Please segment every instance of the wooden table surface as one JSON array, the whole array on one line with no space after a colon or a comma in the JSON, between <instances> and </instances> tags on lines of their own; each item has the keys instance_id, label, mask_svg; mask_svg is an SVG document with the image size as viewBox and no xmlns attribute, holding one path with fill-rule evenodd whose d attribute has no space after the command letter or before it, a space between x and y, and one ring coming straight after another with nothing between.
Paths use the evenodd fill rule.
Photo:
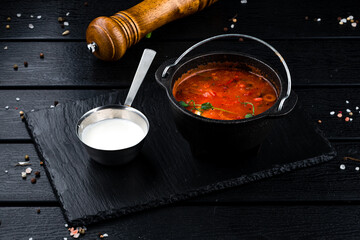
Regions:
<instances>
[{"instance_id":1,"label":"wooden table surface","mask_svg":"<svg viewBox=\"0 0 360 240\"><path fill-rule=\"evenodd\" d=\"M305 109L335 147L339 157L327 163L295 171L242 186L168 206L145 211L110 221L88 226L83 239L99 239L99 233L107 233L110 239L352 239L358 239L360 234L360 171L356 170L360 162L344 160L344 157L360 158L360 113L356 106L360 106L360 76L360 26L348 21L340 26L338 18L346 18L352 15L355 21L360 18L360 4L355 1L324 1L296 0L292 1L240 0L222 0L201 12L169 24L153 32L151 38L143 40L128 50L124 58L117 62L103 62L91 55L86 49L85 32L90 21L98 16L109 16L134 5L140 1L109 0L69 1L44 1L36 0L10 1L1 2L0 15L0 233L0 239L71 239L58 202L54 194L24 123L19 116L19 111L50 107L55 101L62 102L87 98L119 88L128 88L144 47L151 48L159 52L145 80L155 82L154 72L166 59L176 57L193 44L207 37L225 33L241 33L256 36L270 43L283 55L289 66L293 79L293 87ZM242 43L229 41L204 46L203 51L208 51L220 46L238 51L247 51L268 59L263 50L246 41ZM24 155L29 155L33 171L40 171L41 175L36 184L31 184L29 176L25 181L20 176L25 167L15 167L16 162L24 161ZM70 25L62 28L57 17L66 17ZM66 29L70 30L70 35L61 36ZM336 116L340 110L343 115L340 119ZM238 20L235 24L230 20L234 17ZM13 69L14 64L18 64L18 70ZM345 170L340 169L341 164L345 164ZM28 67L24 67L24 61L28 61ZM39 58L41 51L45 57ZM354 114L349 115L347 108Z\"/></svg>"}]
</instances>

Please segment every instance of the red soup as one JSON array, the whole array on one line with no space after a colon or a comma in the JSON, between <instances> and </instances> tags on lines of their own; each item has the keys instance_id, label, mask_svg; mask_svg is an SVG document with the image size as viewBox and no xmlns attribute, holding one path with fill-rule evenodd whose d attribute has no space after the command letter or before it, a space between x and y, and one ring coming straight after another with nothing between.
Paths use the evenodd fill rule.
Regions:
<instances>
[{"instance_id":1,"label":"red soup","mask_svg":"<svg viewBox=\"0 0 360 240\"><path fill-rule=\"evenodd\" d=\"M265 111L271 107L277 101L277 92L271 83L263 77L250 71L233 68L228 69L224 68L210 68L194 72L190 74L185 74L175 82L173 89L173 94L176 100L189 111L207 118L226 120L234 120L248 118L252 117Z\"/></svg>"}]
</instances>

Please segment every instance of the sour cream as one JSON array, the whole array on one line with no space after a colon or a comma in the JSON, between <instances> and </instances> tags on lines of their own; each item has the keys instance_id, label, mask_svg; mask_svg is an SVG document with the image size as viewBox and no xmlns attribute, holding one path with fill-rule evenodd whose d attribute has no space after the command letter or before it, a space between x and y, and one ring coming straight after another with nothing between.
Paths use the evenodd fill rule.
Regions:
<instances>
[{"instance_id":1,"label":"sour cream","mask_svg":"<svg viewBox=\"0 0 360 240\"><path fill-rule=\"evenodd\" d=\"M133 146L137 144L145 137L145 133L141 127L135 123L129 120L116 118L114 119L108 119L104 120L88 125L83 131L81 135L81 140L87 145L91 147L96 149L109 150L116 150L128 148Z\"/></svg>"}]
</instances>

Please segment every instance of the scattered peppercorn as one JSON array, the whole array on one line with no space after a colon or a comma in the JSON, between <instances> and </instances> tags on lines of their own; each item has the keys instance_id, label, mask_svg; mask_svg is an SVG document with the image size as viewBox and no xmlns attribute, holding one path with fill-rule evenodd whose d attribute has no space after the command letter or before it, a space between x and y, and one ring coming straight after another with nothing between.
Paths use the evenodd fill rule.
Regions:
<instances>
[{"instance_id":1,"label":"scattered peppercorn","mask_svg":"<svg viewBox=\"0 0 360 240\"><path fill-rule=\"evenodd\" d=\"M43 166L44 164L44 162L42 161L40 161L40 166Z\"/></svg>"},{"instance_id":2,"label":"scattered peppercorn","mask_svg":"<svg viewBox=\"0 0 360 240\"><path fill-rule=\"evenodd\" d=\"M11 21L11 17L7 17L7 21Z\"/></svg>"},{"instance_id":3,"label":"scattered peppercorn","mask_svg":"<svg viewBox=\"0 0 360 240\"><path fill-rule=\"evenodd\" d=\"M14 70L18 70L18 65L16 64L14 64L13 67Z\"/></svg>"},{"instance_id":4,"label":"scattered peppercorn","mask_svg":"<svg viewBox=\"0 0 360 240\"><path fill-rule=\"evenodd\" d=\"M58 17L58 22L62 22L65 21L65 18L61 17Z\"/></svg>"},{"instance_id":5,"label":"scattered peppercorn","mask_svg":"<svg viewBox=\"0 0 360 240\"><path fill-rule=\"evenodd\" d=\"M226 32L228 31L228 28L226 27L225 26L223 30Z\"/></svg>"},{"instance_id":6,"label":"scattered peppercorn","mask_svg":"<svg viewBox=\"0 0 360 240\"><path fill-rule=\"evenodd\" d=\"M54 104L52 105L56 106L60 103L58 101L54 101Z\"/></svg>"},{"instance_id":7,"label":"scattered peppercorn","mask_svg":"<svg viewBox=\"0 0 360 240\"><path fill-rule=\"evenodd\" d=\"M41 210L39 209L38 208L36 212L38 213L36 214L39 214L41 213Z\"/></svg>"},{"instance_id":8,"label":"scattered peppercorn","mask_svg":"<svg viewBox=\"0 0 360 240\"><path fill-rule=\"evenodd\" d=\"M320 120L318 120L318 123L321 124L323 122Z\"/></svg>"},{"instance_id":9,"label":"scattered peppercorn","mask_svg":"<svg viewBox=\"0 0 360 240\"><path fill-rule=\"evenodd\" d=\"M352 116L353 114L353 112L349 112L349 115Z\"/></svg>"},{"instance_id":10,"label":"scattered peppercorn","mask_svg":"<svg viewBox=\"0 0 360 240\"><path fill-rule=\"evenodd\" d=\"M44 58L44 53L40 53L40 58Z\"/></svg>"},{"instance_id":11,"label":"scattered peppercorn","mask_svg":"<svg viewBox=\"0 0 360 240\"><path fill-rule=\"evenodd\" d=\"M245 40L243 38L239 38L239 41L242 42Z\"/></svg>"},{"instance_id":12,"label":"scattered peppercorn","mask_svg":"<svg viewBox=\"0 0 360 240\"><path fill-rule=\"evenodd\" d=\"M28 67L28 62L26 61L24 61L24 66L27 67Z\"/></svg>"},{"instance_id":13,"label":"scattered peppercorn","mask_svg":"<svg viewBox=\"0 0 360 240\"><path fill-rule=\"evenodd\" d=\"M20 117L22 121L25 120L25 116L23 115L21 116Z\"/></svg>"},{"instance_id":14,"label":"scattered peppercorn","mask_svg":"<svg viewBox=\"0 0 360 240\"><path fill-rule=\"evenodd\" d=\"M23 113L25 112L21 111L19 112L20 116L23 116L25 114Z\"/></svg>"},{"instance_id":15,"label":"scattered peppercorn","mask_svg":"<svg viewBox=\"0 0 360 240\"><path fill-rule=\"evenodd\" d=\"M35 179L37 178L32 178L31 181L32 184L35 184L37 180Z\"/></svg>"},{"instance_id":16,"label":"scattered peppercorn","mask_svg":"<svg viewBox=\"0 0 360 240\"><path fill-rule=\"evenodd\" d=\"M25 155L25 157L24 157L26 161L29 161L30 157L29 159L29 155Z\"/></svg>"},{"instance_id":17,"label":"scattered peppercorn","mask_svg":"<svg viewBox=\"0 0 360 240\"><path fill-rule=\"evenodd\" d=\"M83 235L84 233L85 235L85 229L81 228L79 229L79 233Z\"/></svg>"},{"instance_id":18,"label":"scattered peppercorn","mask_svg":"<svg viewBox=\"0 0 360 240\"><path fill-rule=\"evenodd\" d=\"M39 178L40 177L40 173L41 172L37 171L35 172L34 173L36 178Z\"/></svg>"},{"instance_id":19,"label":"scattered peppercorn","mask_svg":"<svg viewBox=\"0 0 360 240\"><path fill-rule=\"evenodd\" d=\"M64 36L70 34L70 31L69 30L65 30L62 34Z\"/></svg>"},{"instance_id":20,"label":"scattered peppercorn","mask_svg":"<svg viewBox=\"0 0 360 240\"><path fill-rule=\"evenodd\" d=\"M6 29L10 29L10 25L6 25Z\"/></svg>"}]
</instances>

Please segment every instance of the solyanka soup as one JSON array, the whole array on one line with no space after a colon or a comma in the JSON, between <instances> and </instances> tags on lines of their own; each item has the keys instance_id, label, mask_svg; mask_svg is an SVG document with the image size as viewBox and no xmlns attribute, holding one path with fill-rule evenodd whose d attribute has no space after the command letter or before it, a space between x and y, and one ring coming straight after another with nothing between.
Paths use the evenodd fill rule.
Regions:
<instances>
[{"instance_id":1,"label":"solyanka soup","mask_svg":"<svg viewBox=\"0 0 360 240\"><path fill-rule=\"evenodd\" d=\"M278 98L277 92L271 82L264 77L256 73L254 68L227 68L224 66L220 67L213 64L207 64L182 75L174 84L172 92L176 100L184 107L188 110L196 114L207 118L223 120L236 120L249 118L262 113L272 107Z\"/></svg>"},{"instance_id":2,"label":"solyanka soup","mask_svg":"<svg viewBox=\"0 0 360 240\"><path fill-rule=\"evenodd\" d=\"M239 53L219 52L213 52L198 55L181 61L171 59L160 66L155 74L157 82L166 90L171 112L177 129L188 142L194 156L207 159L239 159L240 153L253 153L265 139L272 127L272 123L288 114L296 105L297 95L292 92L289 96L291 88L290 80L284 79L272 68L267 64L256 58ZM192 83L192 78L197 78L198 83ZM210 118L206 114L217 116ZM175 61L176 64L169 65Z\"/></svg>"}]
</instances>

